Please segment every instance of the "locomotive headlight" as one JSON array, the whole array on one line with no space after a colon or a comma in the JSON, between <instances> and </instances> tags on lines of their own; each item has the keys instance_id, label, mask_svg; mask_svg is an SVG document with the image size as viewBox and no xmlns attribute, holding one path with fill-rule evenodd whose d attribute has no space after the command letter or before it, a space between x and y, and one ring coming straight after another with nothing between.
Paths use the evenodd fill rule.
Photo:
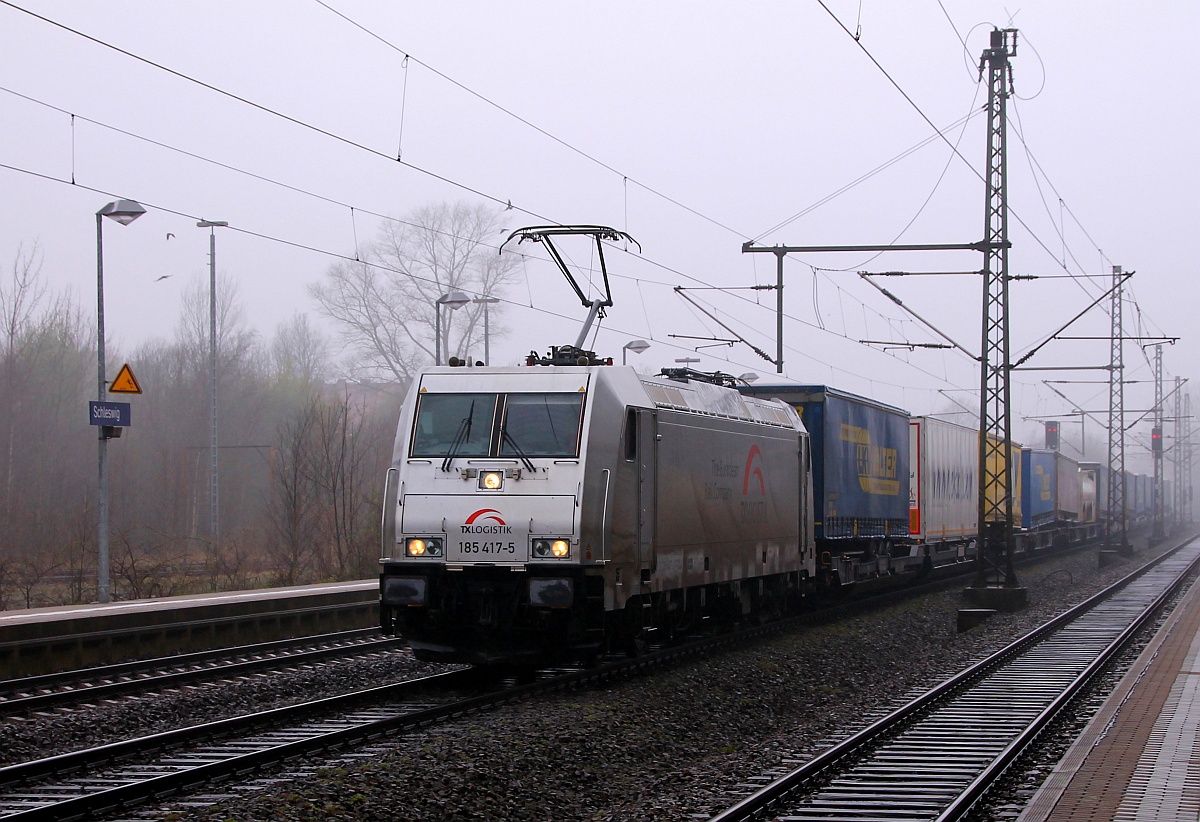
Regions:
<instances>
[{"instance_id":1,"label":"locomotive headlight","mask_svg":"<svg viewBox=\"0 0 1200 822\"><path fill-rule=\"evenodd\" d=\"M410 557L438 557L442 556L442 542L440 538L409 538L406 543L406 555Z\"/></svg>"},{"instance_id":2,"label":"locomotive headlight","mask_svg":"<svg viewBox=\"0 0 1200 822\"><path fill-rule=\"evenodd\" d=\"M570 544L567 540L559 539L534 539L532 546L534 556L538 558L568 558L570 555Z\"/></svg>"},{"instance_id":3,"label":"locomotive headlight","mask_svg":"<svg viewBox=\"0 0 1200 822\"><path fill-rule=\"evenodd\" d=\"M491 491L497 491L502 489L504 480L504 471L482 471L479 476L478 486L480 490Z\"/></svg>"}]
</instances>

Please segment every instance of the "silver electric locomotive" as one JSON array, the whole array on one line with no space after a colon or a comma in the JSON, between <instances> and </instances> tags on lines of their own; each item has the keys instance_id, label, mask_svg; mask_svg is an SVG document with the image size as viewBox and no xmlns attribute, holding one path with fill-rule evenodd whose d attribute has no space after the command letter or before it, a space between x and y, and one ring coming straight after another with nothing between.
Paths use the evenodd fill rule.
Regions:
<instances>
[{"instance_id":1,"label":"silver electric locomotive","mask_svg":"<svg viewBox=\"0 0 1200 822\"><path fill-rule=\"evenodd\" d=\"M664 637L708 616L778 611L801 591L815 567L808 434L794 409L780 401L743 396L730 386L710 383L689 372L646 378L632 368L593 364L510 367L432 367L417 375L402 411L386 486L380 620L385 631L404 635L420 659L482 664L593 657L617 647L636 650L650 638Z\"/></svg>"}]
</instances>

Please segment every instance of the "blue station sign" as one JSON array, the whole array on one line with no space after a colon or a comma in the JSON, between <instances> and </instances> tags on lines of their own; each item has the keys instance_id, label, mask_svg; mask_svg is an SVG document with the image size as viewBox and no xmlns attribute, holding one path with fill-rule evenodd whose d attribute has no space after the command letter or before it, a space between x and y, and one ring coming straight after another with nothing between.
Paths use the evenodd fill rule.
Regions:
<instances>
[{"instance_id":1,"label":"blue station sign","mask_svg":"<svg viewBox=\"0 0 1200 822\"><path fill-rule=\"evenodd\" d=\"M131 427L131 404L123 402L109 402L89 401L89 421L91 425L126 427Z\"/></svg>"}]
</instances>

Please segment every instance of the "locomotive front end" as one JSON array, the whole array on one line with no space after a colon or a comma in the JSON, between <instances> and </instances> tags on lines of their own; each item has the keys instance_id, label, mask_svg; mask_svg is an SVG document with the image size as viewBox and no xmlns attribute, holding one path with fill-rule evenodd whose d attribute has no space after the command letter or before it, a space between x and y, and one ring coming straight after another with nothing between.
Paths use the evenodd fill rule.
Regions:
<instances>
[{"instance_id":1,"label":"locomotive front end","mask_svg":"<svg viewBox=\"0 0 1200 822\"><path fill-rule=\"evenodd\" d=\"M386 632L404 635L419 659L480 664L540 660L568 649L578 654L600 644L601 631L588 629L602 618L603 581L585 574L592 548L581 541L580 509L584 472L581 442L588 411L588 371L583 368L541 372L517 368L437 369L421 374L401 416L392 468L387 479L381 583L381 624ZM598 598L601 616L590 613Z\"/></svg>"}]
</instances>

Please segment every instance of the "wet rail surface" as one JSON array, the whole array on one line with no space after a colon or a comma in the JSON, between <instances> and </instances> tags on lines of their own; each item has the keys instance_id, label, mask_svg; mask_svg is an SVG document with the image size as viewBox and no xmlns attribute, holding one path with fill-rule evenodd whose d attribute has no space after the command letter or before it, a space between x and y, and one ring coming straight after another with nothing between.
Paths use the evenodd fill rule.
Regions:
<instances>
[{"instance_id":1,"label":"wet rail surface","mask_svg":"<svg viewBox=\"0 0 1200 822\"><path fill-rule=\"evenodd\" d=\"M962 818L1070 699L1162 609L1200 563L1200 541L1193 539L1003 650L972 667L713 817L711 822L770 819L791 822L842 820L950 820Z\"/></svg>"},{"instance_id":2,"label":"wet rail surface","mask_svg":"<svg viewBox=\"0 0 1200 822\"><path fill-rule=\"evenodd\" d=\"M79 670L0 681L0 717L79 704L84 702L150 692L192 684L224 680L296 666L316 664L329 660L342 659L401 648L405 645L401 639L382 636L377 629L360 629L325 635L278 641Z\"/></svg>"},{"instance_id":3,"label":"wet rail surface","mask_svg":"<svg viewBox=\"0 0 1200 822\"><path fill-rule=\"evenodd\" d=\"M451 719L543 693L636 676L677 659L699 655L804 625L832 621L865 607L886 607L890 602L944 587L945 580L872 597L869 602L853 601L764 625L693 638L681 646L656 647L635 659L609 658L593 669L549 669L538 673L535 682L506 680L481 689L478 672L464 670L425 679L426 687L433 686L434 696L405 695L412 684L402 683L206 724L11 766L0 770L0 819L64 819L99 816L197 790L208 784L243 779L275 765L301 757L348 749L411 729Z\"/></svg>"},{"instance_id":4,"label":"wet rail surface","mask_svg":"<svg viewBox=\"0 0 1200 822\"><path fill-rule=\"evenodd\" d=\"M470 711L501 697L504 689L479 683L473 671L464 669L316 701L203 724L72 753L0 768L0 819L42 820L81 818L125 808L304 755L358 743L382 734L385 730L428 723L442 717Z\"/></svg>"},{"instance_id":5,"label":"wet rail surface","mask_svg":"<svg viewBox=\"0 0 1200 822\"><path fill-rule=\"evenodd\" d=\"M199 789L208 784L251 778L260 771L301 757L342 751L410 730L489 710L501 705L545 694L633 677L683 658L743 645L747 640L777 632L783 626L776 624L700 638L679 646L657 649L635 658L610 657L594 668L550 668L518 677L467 668L291 706L246 715L0 768L0 820L51 820L99 817Z\"/></svg>"}]
</instances>

